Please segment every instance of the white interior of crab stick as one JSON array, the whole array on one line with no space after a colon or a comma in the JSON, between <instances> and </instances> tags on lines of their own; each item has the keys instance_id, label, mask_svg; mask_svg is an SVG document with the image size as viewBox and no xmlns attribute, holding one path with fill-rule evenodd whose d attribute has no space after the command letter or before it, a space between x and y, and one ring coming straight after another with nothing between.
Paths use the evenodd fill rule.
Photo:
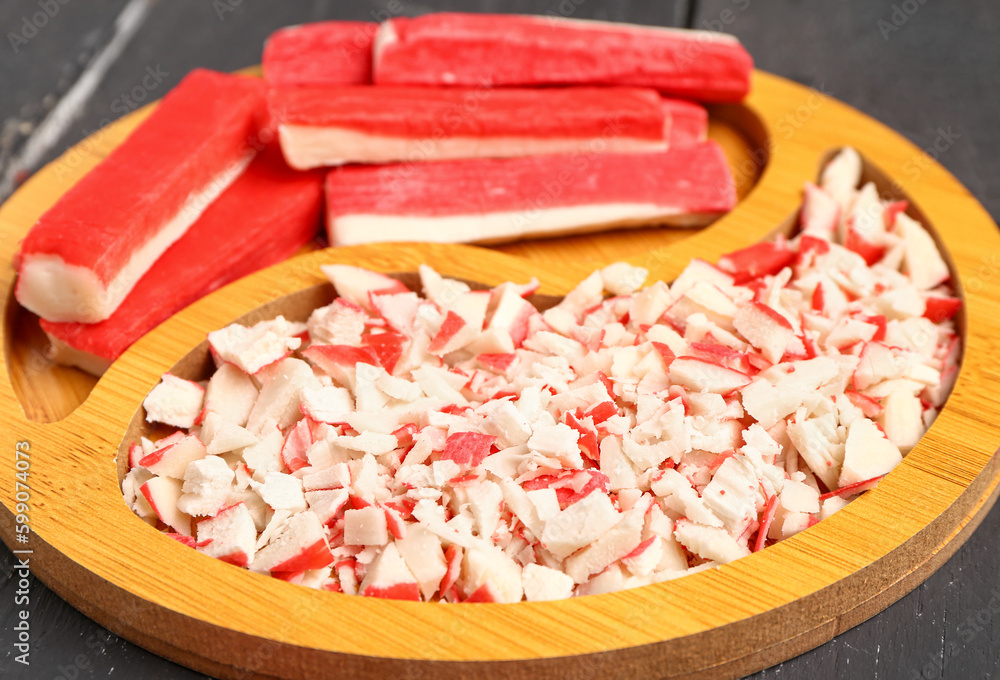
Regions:
<instances>
[{"instance_id":1,"label":"white interior of crab stick","mask_svg":"<svg viewBox=\"0 0 1000 680\"><path fill-rule=\"evenodd\" d=\"M349 163L419 162L460 158L507 157L579 152L653 152L667 150L671 118L656 91L640 88L501 88L484 92L468 88L337 86L317 87L273 88L268 96L270 114L279 124L279 139L288 164L298 169Z\"/></svg>"},{"instance_id":2,"label":"white interior of crab stick","mask_svg":"<svg viewBox=\"0 0 1000 680\"><path fill-rule=\"evenodd\" d=\"M75 366L92 375L101 376L110 367L112 360L104 358L83 350L78 349L49 334L48 338L50 345L47 356L54 362L67 366Z\"/></svg>"},{"instance_id":3,"label":"white interior of crab stick","mask_svg":"<svg viewBox=\"0 0 1000 680\"><path fill-rule=\"evenodd\" d=\"M279 127L279 137L288 165L301 170L324 166L339 166L350 162L383 163L412 159L426 161L486 157L501 158L579 152L588 141L577 137L534 138L505 136L487 137L458 136L431 141L427 139L374 134L349 129L285 124ZM603 150L608 152L631 153L653 152L667 150L667 141L620 136L605 138Z\"/></svg>"},{"instance_id":4,"label":"white interior of crab stick","mask_svg":"<svg viewBox=\"0 0 1000 680\"><path fill-rule=\"evenodd\" d=\"M518 211L447 217L418 217L367 215L352 215L337 218L334 230L337 245L352 245L374 242L403 241L422 241L448 243L468 241L473 234L475 242L492 242L513 240L528 235L552 234L580 230L582 224L587 229L597 229L615 226L635 226L657 221L669 222L671 216L680 216L681 210L653 204L630 204L622 203L553 208L537 211L527 220L523 211ZM676 226L688 226L683 222L689 219L692 226L703 223L707 216L685 214Z\"/></svg>"}]
</instances>

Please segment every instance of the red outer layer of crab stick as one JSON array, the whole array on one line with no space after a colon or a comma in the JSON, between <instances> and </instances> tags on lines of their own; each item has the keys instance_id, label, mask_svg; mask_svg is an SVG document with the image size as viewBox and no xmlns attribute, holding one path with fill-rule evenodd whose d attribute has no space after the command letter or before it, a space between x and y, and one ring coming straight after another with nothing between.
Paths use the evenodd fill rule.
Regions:
<instances>
[{"instance_id":1,"label":"red outer layer of crab stick","mask_svg":"<svg viewBox=\"0 0 1000 680\"><path fill-rule=\"evenodd\" d=\"M705 107L695 102L680 99L664 98L663 105L671 118L669 141L670 147L682 146L705 141L708 135L708 113Z\"/></svg>"},{"instance_id":2,"label":"red outer layer of crab stick","mask_svg":"<svg viewBox=\"0 0 1000 680\"><path fill-rule=\"evenodd\" d=\"M721 148L713 140L656 154L580 154L503 159L481 159L388 166L349 166L330 171L327 176L327 229L330 242L336 246L385 241L494 242L611 227L662 224L695 227L731 209L736 203L735 183Z\"/></svg>"},{"instance_id":3,"label":"red outer layer of crab stick","mask_svg":"<svg viewBox=\"0 0 1000 680\"><path fill-rule=\"evenodd\" d=\"M382 24L376 37L374 51L374 80L376 84L483 86L520 86L591 84L651 87L669 95L710 102L739 102L749 92L753 60L736 38L720 33L590 21L516 15L441 13L414 18L393 18Z\"/></svg>"},{"instance_id":4,"label":"red outer layer of crab stick","mask_svg":"<svg viewBox=\"0 0 1000 680\"><path fill-rule=\"evenodd\" d=\"M379 24L373 22L327 21L287 27L275 31L265 43L262 60L264 78L269 86L329 85L366 84L372 81L372 44Z\"/></svg>"},{"instance_id":5,"label":"red outer layer of crab stick","mask_svg":"<svg viewBox=\"0 0 1000 680\"><path fill-rule=\"evenodd\" d=\"M173 244L144 276L109 319L93 324L42 321L41 325L53 343L54 357L59 362L78 366L98 376L137 339L182 308L228 283L293 255L317 234L321 222L323 177L321 172L300 173L287 168L275 144L258 155L243 175L212 204L179 241Z\"/></svg>"},{"instance_id":6,"label":"red outer layer of crab stick","mask_svg":"<svg viewBox=\"0 0 1000 680\"><path fill-rule=\"evenodd\" d=\"M544 154L574 153L585 143L599 141L604 152L659 152L667 149L670 118L656 91L639 88L618 88L474 89L454 88L345 86L277 88L269 92L270 112L278 127L282 149L289 164L298 169L354 163L376 163L484 157L511 157Z\"/></svg>"},{"instance_id":7,"label":"red outer layer of crab stick","mask_svg":"<svg viewBox=\"0 0 1000 680\"><path fill-rule=\"evenodd\" d=\"M108 318L155 260L190 227L207 206L239 176L254 155L252 145L263 109L264 85L260 80L195 69L163 99L159 106L127 139L60 198L34 225L21 245L16 296L20 304L47 320L94 322Z\"/></svg>"}]
</instances>

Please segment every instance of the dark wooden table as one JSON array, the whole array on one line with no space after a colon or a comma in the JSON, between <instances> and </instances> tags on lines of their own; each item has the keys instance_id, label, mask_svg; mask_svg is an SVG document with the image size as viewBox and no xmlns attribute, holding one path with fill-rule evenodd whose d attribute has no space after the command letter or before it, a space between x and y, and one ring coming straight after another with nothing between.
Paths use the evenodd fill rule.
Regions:
<instances>
[{"instance_id":1,"label":"dark wooden table","mask_svg":"<svg viewBox=\"0 0 1000 680\"><path fill-rule=\"evenodd\" d=\"M241 0L5 0L0 6L0 27L6 35L0 48L0 201L7 196L18 181L106 123L163 94L192 68L201 66L227 71L258 63L263 39L279 26L323 19L377 20L394 14L413 15L438 10L545 13L585 18L724 30L740 36L760 67L831 94L896 129L937 158L971 190L997 220L1000 216L1000 6L996 2L907 0L885 1L701 0L677 3L666 0L423 0L383 0L272 2ZM961 550L924 584L879 615L817 649L751 677L829 679L844 678L981 680L1000 676L1000 504ZM205 677L138 648L85 618L33 578L31 588L32 653L30 670L13 663L16 583L13 555L0 544L0 678L82 680L90 678L186 680ZM985 267L996 274L999 253L983 253Z\"/></svg>"}]
</instances>

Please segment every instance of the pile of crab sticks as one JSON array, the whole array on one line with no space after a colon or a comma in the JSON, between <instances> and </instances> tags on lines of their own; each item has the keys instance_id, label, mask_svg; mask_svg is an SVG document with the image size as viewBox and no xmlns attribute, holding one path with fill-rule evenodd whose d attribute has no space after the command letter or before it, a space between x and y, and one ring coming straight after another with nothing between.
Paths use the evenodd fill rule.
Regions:
<instances>
[{"instance_id":1,"label":"pile of crab sticks","mask_svg":"<svg viewBox=\"0 0 1000 680\"><path fill-rule=\"evenodd\" d=\"M324 230L332 246L391 241L496 242L631 226L656 225L701 226L731 209L736 201L735 182L720 146L707 138L708 115L703 102L739 102L749 91L753 61L736 39L717 33L526 16L443 13L376 23L324 22L280 29L268 39L263 52L264 80L197 69L183 79L121 145L70 189L31 229L18 252L17 301L38 316L53 345L55 359L99 375L136 339L187 305L224 284L291 256Z\"/></svg>"}]
</instances>

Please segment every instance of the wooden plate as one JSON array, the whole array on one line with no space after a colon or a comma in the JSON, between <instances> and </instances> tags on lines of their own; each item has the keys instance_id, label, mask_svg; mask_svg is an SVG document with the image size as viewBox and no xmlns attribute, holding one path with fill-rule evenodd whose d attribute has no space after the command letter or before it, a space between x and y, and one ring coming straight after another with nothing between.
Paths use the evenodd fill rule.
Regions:
<instances>
[{"instance_id":1,"label":"wooden plate","mask_svg":"<svg viewBox=\"0 0 1000 680\"><path fill-rule=\"evenodd\" d=\"M813 647L880 611L921 582L959 547L996 500L1000 470L999 373L991 368L1000 329L1000 273L982 253L1000 250L1000 237L988 214L951 175L894 132L833 99L758 71L753 94L743 106L713 109L713 135L722 140L748 195L732 213L701 232L648 230L525 243L498 249L423 244L366 246L310 252L229 286L190 306L135 344L97 383L72 369L55 369L45 360L34 319L13 302L11 260L17 242L45 209L149 112L141 110L76 146L33 178L0 209L5 360L0 379L3 432L0 531L6 544L14 546L15 443L28 441L32 569L56 593L105 627L161 655L222 678L401 677L663 678L732 677L763 668ZM599 264L623 258L651 269L651 278L673 279L693 255L710 260L791 226L803 186L833 150L850 143L867 159L866 173L886 193L912 196L912 213L935 230L964 297L964 359L954 391L934 425L911 453L878 487L826 521L780 544L724 567L644 588L549 603L450 605L385 601L309 590L232 567L179 545L133 516L121 500L116 463L142 399L159 377L201 343L206 333L283 296L293 296L270 306L292 304L323 283L318 264L344 261L388 272L409 272L423 261L452 276L489 284L538 276L544 294L562 294Z\"/></svg>"}]
</instances>

